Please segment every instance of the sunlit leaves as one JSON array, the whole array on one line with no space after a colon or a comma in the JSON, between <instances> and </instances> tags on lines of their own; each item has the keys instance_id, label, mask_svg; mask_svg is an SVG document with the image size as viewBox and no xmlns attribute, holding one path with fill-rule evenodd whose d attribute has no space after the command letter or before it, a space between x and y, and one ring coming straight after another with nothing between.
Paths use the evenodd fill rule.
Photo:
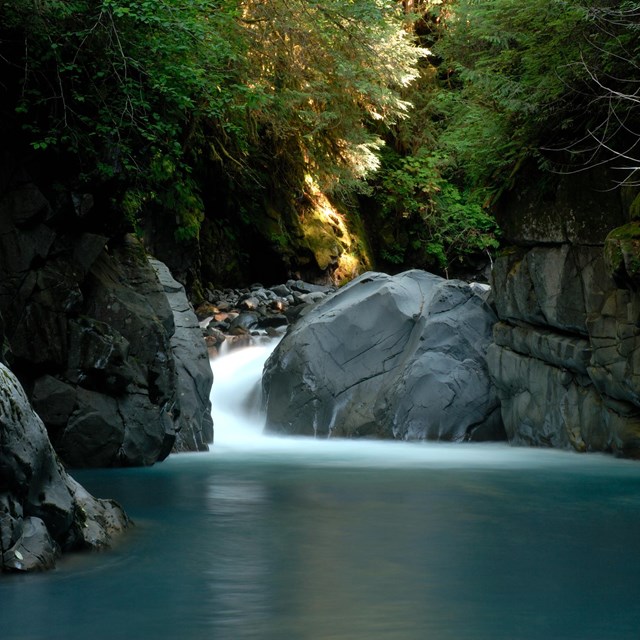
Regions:
<instances>
[{"instance_id":1,"label":"sunlit leaves","mask_svg":"<svg viewBox=\"0 0 640 640\"><path fill-rule=\"evenodd\" d=\"M405 115L409 105L399 96L398 89L416 77L416 65L421 52L412 42L404 29L396 2L377 0L347 2L332 0L319 1L299 0L267 0L263 2L242 1L242 18L251 46L247 47L255 82L269 101L269 109L255 113L259 126L266 128L275 145L296 140L311 170L325 188L358 179L372 165L371 152L379 143L364 124L367 118L390 122Z\"/></svg>"},{"instance_id":2,"label":"sunlit leaves","mask_svg":"<svg viewBox=\"0 0 640 640\"><path fill-rule=\"evenodd\" d=\"M262 183L261 173L269 171L262 159L287 155L326 186L350 187L376 164L375 153L380 141L366 128L366 121L376 118L387 123L404 116L409 106L398 91L415 77L419 52L406 32L396 0L88 0L50 1L34 4L27 0L16 0L3 4L3 37L0 41L0 59L23 71L16 109L36 151L56 145L75 155L88 181L118 180L125 192L139 194L129 198L127 208L155 202L182 209L167 181L183 181L194 197L184 194L184 221L196 219L198 183L189 174L199 165L212 161L232 180ZM159 177L153 166L158 155L167 157L174 168L171 178ZM12 37L20 46L11 48Z\"/></svg>"},{"instance_id":3,"label":"sunlit leaves","mask_svg":"<svg viewBox=\"0 0 640 640\"><path fill-rule=\"evenodd\" d=\"M572 171L591 166L628 148L627 139L637 140L640 134L630 97L636 95L640 58L640 32L637 28L640 6L637 2L597 2L590 0L531 0L525 3L508 0L456 0L447 33L437 46L458 84L458 93L451 102L448 138L465 153L470 147L464 141L466 128L477 141L474 161L467 153L468 174L478 183L493 181L498 191L505 187L525 154L536 159L539 165L556 164L557 171ZM491 155L483 148L490 128L498 131Z\"/></svg>"}]
</instances>

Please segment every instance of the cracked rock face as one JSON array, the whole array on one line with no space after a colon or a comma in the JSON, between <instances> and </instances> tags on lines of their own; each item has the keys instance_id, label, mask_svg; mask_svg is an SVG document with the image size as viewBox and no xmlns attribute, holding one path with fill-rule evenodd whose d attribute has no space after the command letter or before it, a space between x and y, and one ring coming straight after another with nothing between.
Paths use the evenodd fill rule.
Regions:
<instances>
[{"instance_id":1,"label":"cracked rock face","mask_svg":"<svg viewBox=\"0 0 640 640\"><path fill-rule=\"evenodd\" d=\"M635 291L619 288L608 276L603 264L602 247L563 246L559 247L537 247L508 254L497 258L493 274L496 305L501 321L494 326L495 343L488 350L489 370L501 400L502 415L509 441L515 444L576 449L580 451L604 451L635 458L640 457L640 330L637 319L640 313L640 298ZM533 265L543 263L547 273L554 273L556 277L543 279Z\"/></svg>"},{"instance_id":2,"label":"cracked rock face","mask_svg":"<svg viewBox=\"0 0 640 640\"><path fill-rule=\"evenodd\" d=\"M640 296L638 292L638 223L630 220L634 200L638 197L636 188L614 189L615 177L605 169L595 168L583 174L560 178L552 189L541 189L541 181L534 179L512 190L504 202L503 237L510 245L496 258L492 274L495 305L500 321L494 328L495 343L488 351L489 369L501 401L502 416L509 441L519 445L570 448L583 452L603 451L640 459Z\"/></svg>"},{"instance_id":3,"label":"cracked rock face","mask_svg":"<svg viewBox=\"0 0 640 640\"><path fill-rule=\"evenodd\" d=\"M423 440L503 439L504 435L499 415L498 400L490 384L485 359L495 316L483 299L466 283L446 280L425 272L414 270L396 276L374 273L364 274L304 314L288 332L266 364L263 379L263 394L267 415L267 431L291 434L352 437L363 436Z\"/></svg>"},{"instance_id":4,"label":"cracked rock face","mask_svg":"<svg viewBox=\"0 0 640 640\"><path fill-rule=\"evenodd\" d=\"M196 315L188 300L183 286L176 281L163 263L152 259L150 263L155 272L167 298L173 314L174 330L170 339L170 343L175 362L176 384L176 398L173 410L176 440L172 451L207 451L209 443L213 441L213 421L211 415L210 391L213 382L213 378L207 350L204 340L200 339L201 330Z\"/></svg>"},{"instance_id":5,"label":"cracked rock face","mask_svg":"<svg viewBox=\"0 0 640 640\"><path fill-rule=\"evenodd\" d=\"M4 170L7 181L0 193L0 306L5 340L0 345L0 353L22 383L34 407L43 420L55 449L68 466L77 467L149 465L164 459L173 450L205 450L213 437L209 398L211 375L206 348L183 288L175 282L161 262L150 265L142 245L132 236L105 237L86 230L82 218L66 219L72 214L63 208L54 211L36 185L20 170Z\"/></svg>"},{"instance_id":6,"label":"cracked rock face","mask_svg":"<svg viewBox=\"0 0 640 640\"><path fill-rule=\"evenodd\" d=\"M114 536L128 527L128 519L120 507L113 501L95 499L68 475L51 446L43 423L32 409L18 380L4 365L0 364L0 571L18 572L51 569L62 550L99 549L109 546Z\"/></svg>"}]
</instances>

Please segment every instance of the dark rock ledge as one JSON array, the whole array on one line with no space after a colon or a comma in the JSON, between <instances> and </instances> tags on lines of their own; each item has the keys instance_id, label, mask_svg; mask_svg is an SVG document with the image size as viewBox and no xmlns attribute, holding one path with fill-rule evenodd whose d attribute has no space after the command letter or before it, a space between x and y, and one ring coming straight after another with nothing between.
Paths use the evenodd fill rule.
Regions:
<instances>
[{"instance_id":1,"label":"dark rock ledge","mask_svg":"<svg viewBox=\"0 0 640 640\"><path fill-rule=\"evenodd\" d=\"M5 170L6 180L0 188L0 314L4 318L4 359L21 382L32 405L47 427L53 446L68 467L151 465L164 459L171 451L203 450L212 439L209 398L211 374L202 334L182 288L157 261L154 270L141 243L132 236L105 237L92 231L91 212L53 208L36 185L21 169Z\"/></svg>"},{"instance_id":2,"label":"dark rock ledge","mask_svg":"<svg viewBox=\"0 0 640 640\"><path fill-rule=\"evenodd\" d=\"M103 549L111 544L115 536L127 528L129 521L122 509L114 501L95 499L67 474L50 443L43 423L31 407L21 386L14 375L0 363L0 572L20 572L51 569L62 551Z\"/></svg>"}]
</instances>

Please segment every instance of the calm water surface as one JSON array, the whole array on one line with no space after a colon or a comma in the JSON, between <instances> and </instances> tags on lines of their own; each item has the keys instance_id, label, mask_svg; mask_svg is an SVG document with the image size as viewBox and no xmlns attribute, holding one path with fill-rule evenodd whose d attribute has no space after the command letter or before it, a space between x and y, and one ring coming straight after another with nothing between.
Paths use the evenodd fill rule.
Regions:
<instances>
[{"instance_id":1,"label":"calm water surface","mask_svg":"<svg viewBox=\"0 0 640 640\"><path fill-rule=\"evenodd\" d=\"M74 474L92 493L120 500L137 525L112 552L67 557L53 573L0 579L0 639L137 639L306 640L640 640L640 464L608 458L492 445L453 445L291 440L257 437L259 417L242 418L237 403L251 404L250 388L263 356L257 351L216 361L217 444L210 454L176 456L150 469L84 471Z\"/></svg>"}]
</instances>

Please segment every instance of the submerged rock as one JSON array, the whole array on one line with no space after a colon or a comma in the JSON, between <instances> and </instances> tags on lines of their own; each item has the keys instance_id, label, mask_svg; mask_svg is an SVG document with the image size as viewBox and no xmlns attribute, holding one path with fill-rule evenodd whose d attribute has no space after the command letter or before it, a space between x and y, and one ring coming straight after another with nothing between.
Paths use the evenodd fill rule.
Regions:
<instances>
[{"instance_id":1,"label":"submerged rock","mask_svg":"<svg viewBox=\"0 0 640 640\"><path fill-rule=\"evenodd\" d=\"M311 308L292 326L265 365L263 387L268 431L321 436L367 436L408 439L452 440L504 438L499 414L498 400L490 384L485 359L495 315L467 283L451 281L414 269L394 277L377 272L364 274L322 302Z\"/></svg>"},{"instance_id":2,"label":"submerged rock","mask_svg":"<svg viewBox=\"0 0 640 640\"><path fill-rule=\"evenodd\" d=\"M95 499L68 475L51 446L43 423L31 407L21 386L14 375L0 363L0 571L32 571L52 568L61 551L85 549L99 549L109 546L114 536L127 528L129 522L126 515L114 501Z\"/></svg>"}]
</instances>

